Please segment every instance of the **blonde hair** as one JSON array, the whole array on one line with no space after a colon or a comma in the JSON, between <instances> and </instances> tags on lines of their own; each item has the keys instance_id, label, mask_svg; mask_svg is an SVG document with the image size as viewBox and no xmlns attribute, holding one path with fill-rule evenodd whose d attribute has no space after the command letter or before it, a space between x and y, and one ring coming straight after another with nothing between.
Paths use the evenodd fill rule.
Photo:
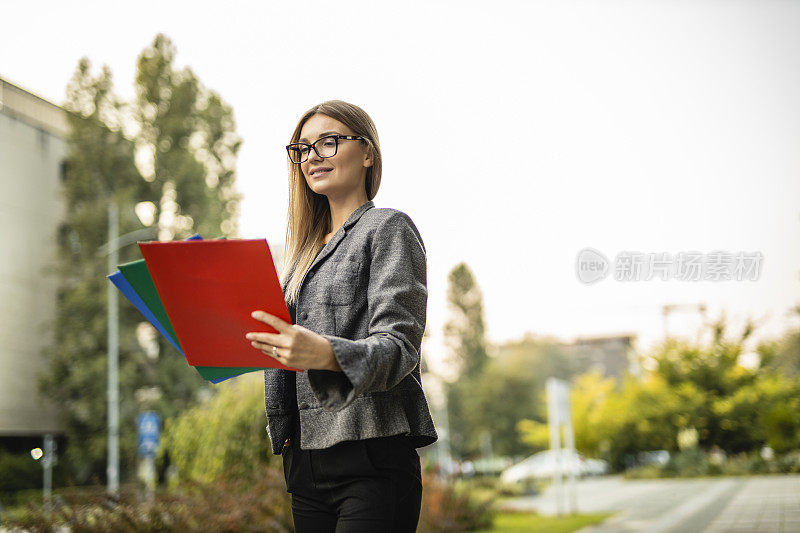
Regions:
<instances>
[{"instance_id":1,"label":"blonde hair","mask_svg":"<svg viewBox=\"0 0 800 533\"><path fill-rule=\"evenodd\" d=\"M304 179L300 165L291 162L287 155L289 170L289 197L284 264L282 274L281 285L286 284L285 294L288 303L295 305L298 299L300 286L315 257L324 244L324 236L332 231L331 213L327 197L313 192ZM315 114L322 114L337 120L365 139L368 148L372 153L373 164L367 168L364 185L367 198L371 201L375 196L381 183L382 160L377 131L373 121L365 111L356 105L339 100L330 100L314 106L301 117L290 139L290 143L298 142L302 128L308 119Z\"/></svg>"}]
</instances>

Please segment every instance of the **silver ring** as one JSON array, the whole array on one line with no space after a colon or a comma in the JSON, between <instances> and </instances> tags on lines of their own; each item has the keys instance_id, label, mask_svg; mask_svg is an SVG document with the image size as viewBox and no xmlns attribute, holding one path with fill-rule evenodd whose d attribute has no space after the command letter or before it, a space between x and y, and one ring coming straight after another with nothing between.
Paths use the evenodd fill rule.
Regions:
<instances>
[{"instance_id":1,"label":"silver ring","mask_svg":"<svg viewBox=\"0 0 800 533\"><path fill-rule=\"evenodd\" d=\"M275 357L277 357L277 350L276 346L273 346L272 349L272 355Z\"/></svg>"}]
</instances>

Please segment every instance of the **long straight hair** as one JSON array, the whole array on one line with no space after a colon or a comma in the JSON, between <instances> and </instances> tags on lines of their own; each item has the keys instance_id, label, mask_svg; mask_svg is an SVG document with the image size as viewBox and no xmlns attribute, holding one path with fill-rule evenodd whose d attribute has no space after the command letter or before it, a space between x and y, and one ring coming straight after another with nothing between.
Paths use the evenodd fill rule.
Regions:
<instances>
[{"instance_id":1,"label":"long straight hair","mask_svg":"<svg viewBox=\"0 0 800 533\"><path fill-rule=\"evenodd\" d=\"M281 278L281 285L286 284L285 294L288 303L296 305L301 284L315 257L324 244L324 236L332 231L332 221L329 203L326 196L315 193L307 184L299 164L292 163L287 154L289 173L289 199L284 260L284 265ZM382 160L377 130L372 120L366 112L358 106L339 100L330 100L310 108L300 119L290 139L290 143L298 142L302 128L308 119L315 114L322 114L337 120L365 139L373 157L373 164L367 168L364 185L367 198L371 201L375 196L381 183Z\"/></svg>"}]
</instances>

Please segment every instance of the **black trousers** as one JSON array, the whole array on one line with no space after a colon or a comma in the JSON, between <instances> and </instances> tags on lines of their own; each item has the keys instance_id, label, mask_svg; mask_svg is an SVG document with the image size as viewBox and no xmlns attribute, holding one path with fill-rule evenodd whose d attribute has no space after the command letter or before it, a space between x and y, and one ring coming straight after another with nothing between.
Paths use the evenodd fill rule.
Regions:
<instances>
[{"instance_id":1,"label":"black trousers","mask_svg":"<svg viewBox=\"0 0 800 533\"><path fill-rule=\"evenodd\" d=\"M295 413L295 423L290 445L284 448L282 453L287 492L291 493L291 504L296 533L342 532L416 532L420 515L422 490L420 457L415 447L402 437L387 437L341 442L327 449L313 450L300 450L299 418Z\"/></svg>"}]
</instances>

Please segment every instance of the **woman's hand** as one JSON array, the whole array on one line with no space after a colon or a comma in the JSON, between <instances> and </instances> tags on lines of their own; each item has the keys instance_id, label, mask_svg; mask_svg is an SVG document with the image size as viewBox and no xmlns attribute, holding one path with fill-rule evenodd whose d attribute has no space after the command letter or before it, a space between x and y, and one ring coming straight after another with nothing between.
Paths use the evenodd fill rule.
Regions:
<instances>
[{"instance_id":1,"label":"woman's hand","mask_svg":"<svg viewBox=\"0 0 800 533\"><path fill-rule=\"evenodd\" d=\"M296 324L291 324L271 314L258 310L251 313L252 317L274 328L279 333L255 332L246 333L246 338L251 341L251 345L268 356L273 357L285 366L304 370L311 369L318 369L334 371L342 371L335 358L330 342L322 336L308 329ZM277 355L273 355L273 346L277 348Z\"/></svg>"}]
</instances>

